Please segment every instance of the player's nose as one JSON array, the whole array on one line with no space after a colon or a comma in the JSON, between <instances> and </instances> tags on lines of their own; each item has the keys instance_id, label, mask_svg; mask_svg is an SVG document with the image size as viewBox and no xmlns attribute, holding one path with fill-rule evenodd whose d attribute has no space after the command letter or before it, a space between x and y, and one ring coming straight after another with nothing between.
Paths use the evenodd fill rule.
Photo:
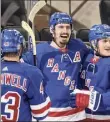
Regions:
<instances>
[{"instance_id":1,"label":"player's nose","mask_svg":"<svg viewBox=\"0 0 110 122\"><path fill-rule=\"evenodd\" d=\"M68 30L65 26L63 29L63 32L67 33L68 31Z\"/></svg>"},{"instance_id":2,"label":"player's nose","mask_svg":"<svg viewBox=\"0 0 110 122\"><path fill-rule=\"evenodd\" d=\"M108 45L106 46L110 46L110 39L109 39L106 44Z\"/></svg>"}]
</instances>

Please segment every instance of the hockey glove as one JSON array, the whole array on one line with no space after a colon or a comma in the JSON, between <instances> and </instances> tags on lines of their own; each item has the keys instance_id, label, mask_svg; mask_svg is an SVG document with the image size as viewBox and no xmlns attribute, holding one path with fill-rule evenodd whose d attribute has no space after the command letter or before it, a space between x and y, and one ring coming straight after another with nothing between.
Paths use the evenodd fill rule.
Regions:
<instances>
[{"instance_id":1,"label":"hockey glove","mask_svg":"<svg viewBox=\"0 0 110 122\"><path fill-rule=\"evenodd\" d=\"M101 94L100 94L96 91L93 90L93 91L82 90L76 89L70 94L72 95L76 95L76 106L79 107L88 108L94 111L98 111L97 110L99 107L101 99Z\"/></svg>"}]
</instances>

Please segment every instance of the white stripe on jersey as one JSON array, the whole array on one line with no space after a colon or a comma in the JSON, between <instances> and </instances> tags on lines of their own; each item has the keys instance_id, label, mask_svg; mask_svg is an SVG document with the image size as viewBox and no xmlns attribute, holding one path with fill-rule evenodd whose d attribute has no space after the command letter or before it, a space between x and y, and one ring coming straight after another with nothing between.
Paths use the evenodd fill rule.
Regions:
<instances>
[{"instance_id":1,"label":"white stripe on jersey","mask_svg":"<svg viewBox=\"0 0 110 122\"><path fill-rule=\"evenodd\" d=\"M51 98L47 97L45 102L42 103L37 105L32 105L30 106L32 110L36 110L41 109L47 105L50 101L50 99Z\"/></svg>"},{"instance_id":2,"label":"white stripe on jersey","mask_svg":"<svg viewBox=\"0 0 110 122\"><path fill-rule=\"evenodd\" d=\"M86 117L85 111L83 111L70 115L66 116L54 117L50 117L48 116L44 119L40 121L73 121L71 122L76 121L77 121L85 119Z\"/></svg>"},{"instance_id":3,"label":"white stripe on jersey","mask_svg":"<svg viewBox=\"0 0 110 122\"><path fill-rule=\"evenodd\" d=\"M48 114L51 102L50 103L50 99L51 98L47 97L45 102L44 102L41 104L35 105L31 105L31 109L32 113L33 116L39 118L40 117L44 117Z\"/></svg>"},{"instance_id":4,"label":"white stripe on jersey","mask_svg":"<svg viewBox=\"0 0 110 122\"><path fill-rule=\"evenodd\" d=\"M50 107L49 112L59 112L66 111L74 109L75 108L69 107L65 107L67 108L51 108Z\"/></svg>"},{"instance_id":5,"label":"white stripe on jersey","mask_svg":"<svg viewBox=\"0 0 110 122\"><path fill-rule=\"evenodd\" d=\"M87 116L86 114L87 118L91 119L102 120L110 120L110 115L97 115L87 114Z\"/></svg>"},{"instance_id":6,"label":"white stripe on jersey","mask_svg":"<svg viewBox=\"0 0 110 122\"><path fill-rule=\"evenodd\" d=\"M33 114L32 112L32 116L39 118L37 117L43 117L47 115L49 111L48 109L42 113L38 114Z\"/></svg>"}]
</instances>

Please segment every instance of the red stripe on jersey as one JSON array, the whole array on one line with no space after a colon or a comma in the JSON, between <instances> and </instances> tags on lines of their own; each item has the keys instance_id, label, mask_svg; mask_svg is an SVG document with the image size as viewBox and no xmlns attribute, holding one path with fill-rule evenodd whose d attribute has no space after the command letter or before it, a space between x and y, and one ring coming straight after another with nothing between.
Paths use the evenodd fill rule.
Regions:
<instances>
[{"instance_id":1,"label":"red stripe on jersey","mask_svg":"<svg viewBox=\"0 0 110 122\"><path fill-rule=\"evenodd\" d=\"M74 114L80 112L84 110L84 108L72 108L74 109L70 110L59 112L49 112L48 116L51 117L55 117L66 116Z\"/></svg>"},{"instance_id":2,"label":"red stripe on jersey","mask_svg":"<svg viewBox=\"0 0 110 122\"><path fill-rule=\"evenodd\" d=\"M82 121L84 122L110 122L110 119L104 120L99 120L86 118L86 119ZM92 116L92 115L91 114L91 116Z\"/></svg>"},{"instance_id":3,"label":"red stripe on jersey","mask_svg":"<svg viewBox=\"0 0 110 122\"><path fill-rule=\"evenodd\" d=\"M50 108L51 104L51 102L49 102L46 106L40 109L36 110L32 110L32 113L35 114L41 114Z\"/></svg>"}]
</instances>

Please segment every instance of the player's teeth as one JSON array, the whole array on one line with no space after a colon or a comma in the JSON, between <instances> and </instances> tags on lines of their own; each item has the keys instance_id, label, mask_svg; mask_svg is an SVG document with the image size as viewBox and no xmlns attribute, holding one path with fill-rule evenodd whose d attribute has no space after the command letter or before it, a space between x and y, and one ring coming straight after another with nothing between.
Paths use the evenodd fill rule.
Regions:
<instances>
[{"instance_id":1,"label":"player's teeth","mask_svg":"<svg viewBox=\"0 0 110 122\"><path fill-rule=\"evenodd\" d=\"M68 37L66 36L60 36L63 37Z\"/></svg>"}]
</instances>

